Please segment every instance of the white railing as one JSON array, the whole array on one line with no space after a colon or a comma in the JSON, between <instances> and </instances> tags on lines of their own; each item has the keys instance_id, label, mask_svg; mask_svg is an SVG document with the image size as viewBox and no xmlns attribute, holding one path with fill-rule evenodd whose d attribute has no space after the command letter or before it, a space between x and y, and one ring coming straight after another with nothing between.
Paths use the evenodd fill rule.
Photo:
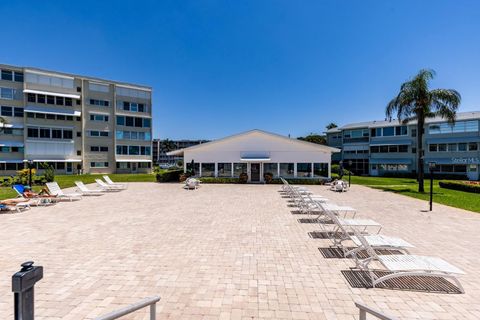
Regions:
<instances>
[{"instance_id":1,"label":"white railing","mask_svg":"<svg viewBox=\"0 0 480 320\"><path fill-rule=\"evenodd\" d=\"M150 306L150 320L156 320L156 303L161 300L159 296L152 297L146 298L136 303L130 305L126 307L112 312L97 318L94 320L113 320L134 312L145 307Z\"/></svg>"},{"instance_id":2,"label":"white railing","mask_svg":"<svg viewBox=\"0 0 480 320\"><path fill-rule=\"evenodd\" d=\"M397 319L391 316L385 315L376 310L364 305L357 302L355 304L356 306L359 310L359 320L367 320L367 313L372 315L382 320L397 320Z\"/></svg>"}]
</instances>

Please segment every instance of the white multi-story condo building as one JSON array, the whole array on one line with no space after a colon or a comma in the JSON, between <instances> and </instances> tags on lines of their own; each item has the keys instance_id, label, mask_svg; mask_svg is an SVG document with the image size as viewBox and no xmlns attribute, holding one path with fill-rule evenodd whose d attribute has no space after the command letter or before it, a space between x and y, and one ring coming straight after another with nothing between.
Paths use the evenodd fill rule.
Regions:
<instances>
[{"instance_id":1,"label":"white multi-story condo building","mask_svg":"<svg viewBox=\"0 0 480 320\"><path fill-rule=\"evenodd\" d=\"M28 67L20 67L0 64L0 96L1 116L5 122L0 125L0 175L9 175L24 167L26 161L35 164L47 162L55 168L58 174L87 173L126 173L147 172L151 171L152 153L152 117L151 88L146 86L125 83Z\"/></svg>"},{"instance_id":2,"label":"white multi-story condo building","mask_svg":"<svg viewBox=\"0 0 480 320\"><path fill-rule=\"evenodd\" d=\"M388 175L414 174L418 171L417 155L417 130L415 121L404 125L395 120L389 121L374 121L348 124L340 127L331 129L326 132L328 146L340 148L343 152L334 154L332 160L336 162L343 160L344 167L349 168L356 174L377 176ZM425 172L428 172L428 164L433 161L436 165L436 172L447 175L453 175L467 177L471 180L478 180L480 173L480 112L462 112L457 114L457 119L454 124L450 124L444 119L438 117L426 119L423 146L424 151L423 160Z\"/></svg>"}]
</instances>

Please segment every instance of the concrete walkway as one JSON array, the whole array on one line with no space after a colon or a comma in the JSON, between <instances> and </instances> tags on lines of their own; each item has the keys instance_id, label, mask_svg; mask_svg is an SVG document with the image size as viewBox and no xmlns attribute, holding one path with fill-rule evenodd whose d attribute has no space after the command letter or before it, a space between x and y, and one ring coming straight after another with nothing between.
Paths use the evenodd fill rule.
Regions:
<instances>
[{"instance_id":1,"label":"concrete walkway","mask_svg":"<svg viewBox=\"0 0 480 320\"><path fill-rule=\"evenodd\" d=\"M88 198L72 203L62 203L46 208L34 208L26 213L0 215L0 319L13 319L13 296L11 289L11 276L23 261L32 260L45 267L45 277L36 287L36 319L90 319L152 295L160 295L162 299L157 308L159 319L354 319L359 315L353 301L358 301L403 319L480 319L480 215L436 204L433 212L422 212L429 205L424 201L355 185L350 192L341 194L328 191L324 186L311 186L312 190L340 204L353 206L359 210L358 216L371 218L384 225L383 234L399 236L416 246L411 253L440 256L468 273L460 278L467 294L443 294L383 289L357 289L350 286L341 273L354 265L350 259L324 259L317 248L329 246L328 240L310 238L307 232L319 229L311 224L299 223L285 199L281 197L279 185L203 185L198 191L185 191L177 184L132 183L126 191ZM148 319L147 310L123 319Z\"/></svg>"}]
</instances>

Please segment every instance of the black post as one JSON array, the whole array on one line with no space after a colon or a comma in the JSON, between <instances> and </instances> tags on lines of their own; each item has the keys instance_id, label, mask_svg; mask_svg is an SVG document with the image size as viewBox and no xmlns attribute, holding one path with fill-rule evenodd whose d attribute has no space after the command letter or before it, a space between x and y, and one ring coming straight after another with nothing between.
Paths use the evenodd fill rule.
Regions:
<instances>
[{"instance_id":1,"label":"black post","mask_svg":"<svg viewBox=\"0 0 480 320\"><path fill-rule=\"evenodd\" d=\"M14 293L14 320L34 320L34 284L43 278L43 266L33 266L34 261L27 261L22 264L22 269L12 276L12 290Z\"/></svg>"},{"instance_id":2,"label":"black post","mask_svg":"<svg viewBox=\"0 0 480 320\"><path fill-rule=\"evenodd\" d=\"M344 174L343 169L343 160L340 160L339 163L340 172L339 173L340 181L343 177L343 172Z\"/></svg>"},{"instance_id":3,"label":"black post","mask_svg":"<svg viewBox=\"0 0 480 320\"><path fill-rule=\"evenodd\" d=\"M349 187L350 189L351 181L351 171L352 163L353 163L350 159L349 164Z\"/></svg>"},{"instance_id":4,"label":"black post","mask_svg":"<svg viewBox=\"0 0 480 320\"><path fill-rule=\"evenodd\" d=\"M29 160L28 162L29 172L29 186L31 190L32 187L32 167L33 161Z\"/></svg>"},{"instance_id":5,"label":"black post","mask_svg":"<svg viewBox=\"0 0 480 320\"><path fill-rule=\"evenodd\" d=\"M430 211L432 211L433 197L433 169L430 169Z\"/></svg>"}]
</instances>

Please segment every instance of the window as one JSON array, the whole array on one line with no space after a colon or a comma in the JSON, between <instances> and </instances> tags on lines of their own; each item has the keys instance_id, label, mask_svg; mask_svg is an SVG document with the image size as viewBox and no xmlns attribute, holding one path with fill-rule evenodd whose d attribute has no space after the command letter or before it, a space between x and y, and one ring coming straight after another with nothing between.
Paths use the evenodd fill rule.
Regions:
<instances>
[{"instance_id":1,"label":"window","mask_svg":"<svg viewBox=\"0 0 480 320\"><path fill-rule=\"evenodd\" d=\"M286 178L290 178L294 177L294 163L280 163L280 176Z\"/></svg>"},{"instance_id":2,"label":"window","mask_svg":"<svg viewBox=\"0 0 480 320\"><path fill-rule=\"evenodd\" d=\"M21 72L15 72L14 75L14 81L17 82L23 82L24 80L24 74Z\"/></svg>"},{"instance_id":3,"label":"window","mask_svg":"<svg viewBox=\"0 0 480 320\"><path fill-rule=\"evenodd\" d=\"M438 147L437 144L429 144L429 151L432 152L436 152L438 151Z\"/></svg>"},{"instance_id":4,"label":"window","mask_svg":"<svg viewBox=\"0 0 480 320\"><path fill-rule=\"evenodd\" d=\"M52 129L52 139L62 139L62 130L60 129Z\"/></svg>"},{"instance_id":5,"label":"window","mask_svg":"<svg viewBox=\"0 0 480 320\"><path fill-rule=\"evenodd\" d=\"M134 118L132 117L125 117L125 125L128 126L133 127L134 125Z\"/></svg>"},{"instance_id":6,"label":"window","mask_svg":"<svg viewBox=\"0 0 480 320\"><path fill-rule=\"evenodd\" d=\"M13 100L15 95L15 90L11 88L2 88L4 87L0 88L0 98L2 99Z\"/></svg>"},{"instance_id":7,"label":"window","mask_svg":"<svg viewBox=\"0 0 480 320\"><path fill-rule=\"evenodd\" d=\"M43 105L46 101L46 96L44 95L36 95L37 103L42 103Z\"/></svg>"},{"instance_id":8,"label":"window","mask_svg":"<svg viewBox=\"0 0 480 320\"><path fill-rule=\"evenodd\" d=\"M234 163L233 168L233 173L234 177L239 177L241 173L246 173L247 171L247 164L245 163Z\"/></svg>"},{"instance_id":9,"label":"window","mask_svg":"<svg viewBox=\"0 0 480 320\"><path fill-rule=\"evenodd\" d=\"M65 106L71 106L73 105L73 101L72 98L65 98L64 103L65 101Z\"/></svg>"},{"instance_id":10,"label":"window","mask_svg":"<svg viewBox=\"0 0 480 320\"><path fill-rule=\"evenodd\" d=\"M62 97L58 97L57 95L56 100L56 105L64 105L64 98Z\"/></svg>"},{"instance_id":11,"label":"window","mask_svg":"<svg viewBox=\"0 0 480 320\"><path fill-rule=\"evenodd\" d=\"M92 91L108 93L109 91L109 85L105 84L89 82L89 90Z\"/></svg>"},{"instance_id":12,"label":"window","mask_svg":"<svg viewBox=\"0 0 480 320\"><path fill-rule=\"evenodd\" d=\"M123 116L117 116L117 119L116 124L119 125L125 125L125 117Z\"/></svg>"},{"instance_id":13,"label":"window","mask_svg":"<svg viewBox=\"0 0 480 320\"><path fill-rule=\"evenodd\" d=\"M82 132L81 131L77 131L76 135L77 137L81 137L82 136Z\"/></svg>"},{"instance_id":14,"label":"window","mask_svg":"<svg viewBox=\"0 0 480 320\"><path fill-rule=\"evenodd\" d=\"M382 153L388 153L388 149L389 150L388 146L380 146L380 148L379 152Z\"/></svg>"},{"instance_id":15,"label":"window","mask_svg":"<svg viewBox=\"0 0 480 320\"><path fill-rule=\"evenodd\" d=\"M447 151L447 145L445 144L438 144L438 152L443 152Z\"/></svg>"},{"instance_id":16,"label":"window","mask_svg":"<svg viewBox=\"0 0 480 320\"><path fill-rule=\"evenodd\" d=\"M230 163L218 163L218 177L231 177L232 173L232 164Z\"/></svg>"},{"instance_id":17,"label":"window","mask_svg":"<svg viewBox=\"0 0 480 320\"><path fill-rule=\"evenodd\" d=\"M146 99L150 99L150 91L143 90L130 88L123 87L117 86L116 89L116 94L121 96L125 96L129 97Z\"/></svg>"},{"instance_id":18,"label":"window","mask_svg":"<svg viewBox=\"0 0 480 320\"><path fill-rule=\"evenodd\" d=\"M384 127L383 130L383 136L394 136L394 127Z\"/></svg>"},{"instance_id":19,"label":"window","mask_svg":"<svg viewBox=\"0 0 480 320\"><path fill-rule=\"evenodd\" d=\"M73 139L73 131L71 130L65 130L64 128L63 133L63 139L69 139L69 140Z\"/></svg>"},{"instance_id":20,"label":"window","mask_svg":"<svg viewBox=\"0 0 480 320\"><path fill-rule=\"evenodd\" d=\"M130 127L134 127L143 128L141 127L149 128L151 125L151 119L149 118L132 117L126 116L117 116L116 121L117 125L122 125Z\"/></svg>"},{"instance_id":21,"label":"window","mask_svg":"<svg viewBox=\"0 0 480 320\"><path fill-rule=\"evenodd\" d=\"M478 144L474 142L472 142L468 144L468 150L471 151L477 151L478 149Z\"/></svg>"},{"instance_id":22,"label":"window","mask_svg":"<svg viewBox=\"0 0 480 320\"><path fill-rule=\"evenodd\" d=\"M35 103L36 101L36 95L32 93L27 93L27 101L30 102Z\"/></svg>"},{"instance_id":23,"label":"window","mask_svg":"<svg viewBox=\"0 0 480 320\"><path fill-rule=\"evenodd\" d=\"M328 163L314 163L314 168L313 166L314 172L314 177L327 177L328 175Z\"/></svg>"},{"instance_id":24,"label":"window","mask_svg":"<svg viewBox=\"0 0 480 320\"><path fill-rule=\"evenodd\" d=\"M15 107L14 110L14 117L19 117L23 118L24 116L24 109L22 108Z\"/></svg>"},{"instance_id":25,"label":"window","mask_svg":"<svg viewBox=\"0 0 480 320\"><path fill-rule=\"evenodd\" d=\"M46 85L50 86L59 87L67 89L73 89L74 87L74 83L73 78L67 77L51 76L40 74L29 72L27 72L25 78L26 82L30 83Z\"/></svg>"},{"instance_id":26,"label":"window","mask_svg":"<svg viewBox=\"0 0 480 320\"><path fill-rule=\"evenodd\" d=\"M134 118L135 120L135 127L140 127L140 129L143 125L143 123L142 118Z\"/></svg>"},{"instance_id":27,"label":"window","mask_svg":"<svg viewBox=\"0 0 480 320\"><path fill-rule=\"evenodd\" d=\"M458 151L467 151L467 143L459 143L458 146Z\"/></svg>"},{"instance_id":28,"label":"window","mask_svg":"<svg viewBox=\"0 0 480 320\"><path fill-rule=\"evenodd\" d=\"M5 70L1 70L1 79L4 80L9 81L13 81L13 71Z\"/></svg>"},{"instance_id":29,"label":"window","mask_svg":"<svg viewBox=\"0 0 480 320\"><path fill-rule=\"evenodd\" d=\"M47 95L47 104L53 104L51 105L55 104L55 97L53 96Z\"/></svg>"},{"instance_id":30,"label":"window","mask_svg":"<svg viewBox=\"0 0 480 320\"><path fill-rule=\"evenodd\" d=\"M474 132L479 131L479 124L478 120L471 120L469 121L457 121L453 125L446 122L445 123L431 124L429 127L429 134L448 134L453 133Z\"/></svg>"},{"instance_id":31,"label":"window","mask_svg":"<svg viewBox=\"0 0 480 320\"><path fill-rule=\"evenodd\" d=\"M90 137L107 137L109 136L109 132L107 131L101 131L91 130L87 132Z\"/></svg>"},{"instance_id":32,"label":"window","mask_svg":"<svg viewBox=\"0 0 480 320\"><path fill-rule=\"evenodd\" d=\"M379 147L377 146L371 146L370 148L370 152L373 153L378 153L379 151Z\"/></svg>"},{"instance_id":33,"label":"window","mask_svg":"<svg viewBox=\"0 0 480 320\"><path fill-rule=\"evenodd\" d=\"M32 138L38 138L39 134L38 132L38 128L28 128L27 131L27 137Z\"/></svg>"},{"instance_id":34,"label":"window","mask_svg":"<svg viewBox=\"0 0 480 320\"><path fill-rule=\"evenodd\" d=\"M81 150L77 150L77 156L81 156Z\"/></svg>"},{"instance_id":35,"label":"window","mask_svg":"<svg viewBox=\"0 0 480 320\"><path fill-rule=\"evenodd\" d=\"M51 130L48 128L40 128L39 131L39 137L42 138L49 138L51 137L50 132Z\"/></svg>"},{"instance_id":36,"label":"window","mask_svg":"<svg viewBox=\"0 0 480 320\"><path fill-rule=\"evenodd\" d=\"M65 163L63 162L57 162L56 165L56 169L59 170L65 170Z\"/></svg>"},{"instance_id":37,"label":"window","mask_svg":"<svg viewBox=\"0 0 480 320\"><path fill-rule=\"evenodd\" d=\"M151 119L147 118L143 118L143 127L148 128L150 128L151 124Z\"/></svg>"},{"instance_id":38,"label":"window","mask_svg":"<svg viewBox=\"0 0 480 320\"><path fill-rule=\"evenodd\" d=\"M13 108L8 106L2 106L1 109L1 116L12 117L13 115Z\"/></svg>"},{"instance_id":39,"label":"window","mask_svg":"<svg viewBox=\"0 0 480 320\"><path fill-rule=\"evenodd\" d=\"M398 152L398 146L396 145L392 145L388 146L388 152L390 153L394 153Z\"/></svg>"},{"instance_id":40,"label":"window","mask_svg":"<svg viewBox=\"0 0 480 320\"><path fill-rule=\"evenodd\" d=\"M412 129L411 132L411 137L416 137L417 135L417 129Z\"/></svg>"},{"instance_id":41,"label":"window","mask_svg":"<svg viewBox=\"0 0 480 320\"><path fill-rule=\"evenodd\" d=\"M56 117L54 114L46 114L45 117L46 115L46 119L54 120Z\"/></svg>"},{"instance_id":42,"label":"window","mask_svg":"<svg viewBox=\"0 0 480 320\"><path fill-rule=\"evenodd\" d=\"M297 163L297 177L311 177L312 165L311 163Z\"/></svg>"},{"instance_id":43,"label":"window","mask_svg":"<svg viewBox=\"0 0 480 320\"><path fill-rule=\"evenodd\" d=\"M278 177L278 164L276 163L264 163L264 176L266 173L270 173L274 176L272 177Z\"/></svg>"},{"instance_id":44,"label":"window","mask_svg":"<svg viewBox=\"0 0 480 320\"><path fill-rule=\"evenodd\" d=\"M108 162L91 162L90 165L90 167L95 168L106 168L110 165L109 164Z\"/></svg>"},{"instance_id":45,"label":"window","mask_svg":"<svg viewBox=\"0 0 480 320\"><path fill-rule=\"evenodd\" d=\"M95 121L108 122L109 118L109 116L108 115L94 114L90 114L90 119L91 121Z\"/></svg>"},{"instance_id":46,"label":"window","mask_svg":"<svg viewBox=\"0 0 480 320\"><path fill-rule=\"evenodd\" d=\"M398 136L402 136L407 135L407 126L398 126L396 127L395 128L395 135Z\"/></svg>"},{"instance_id":47,"label":"window","mask_svg":"<svg viewBox=\"0 0 480 320\"><path fill-rule=\"evenodd\" d=\"M128 162L117 162L116 165L117 169L130 169L130 163Z\"/></svg>"},{"instance_id":48,"label":"window","mask_svg":"<svg viewBox=\"0 0 480 320\"><path fill-rule=\"evenodd\" d=\"M100 106L107 107L109 106L109 102L110 101L106 100L90 99L90 105Z\"/></svg>"},{"instance_id":49,"label":"window","mask_svg":"<svg viewBox=\"0 0 480 320\"><path fill-rule=\"evenodd\" d=\"M151 133L149 132L145 132L127 131L117 130L116 133L116 138L120 140L135 140L150 141L151 139Z\"/></svg>"},{"instance_id":50,"label":"window","mask_svg":"<svg viewBox=\"0 0 480 320\"><path fill-rule=\"evenodd\" d=\"M201 175L204 177L214 177L215 175L215 163L201 163Z\"/></svg>"},{"instance_id":51,"label":"window","mask_svg":"<svg viewBox=\"0 0 480 320\"><path fill-rule=\"evenodd\" d=\"M449 143L448 146L448 151L451 152L456 152L457 150L457 144L455 143Z\"/></svg>"},{"instance_id":52,"label":"window","mask_svg":"<svg viewBox=\"0 0 480 320\"><path fill-rule=\"evenodd\" d=\"M404 153L408 152L408 145L399 145L398 148L398 152L400 152Z\"/></svg>"}]
</instances>

